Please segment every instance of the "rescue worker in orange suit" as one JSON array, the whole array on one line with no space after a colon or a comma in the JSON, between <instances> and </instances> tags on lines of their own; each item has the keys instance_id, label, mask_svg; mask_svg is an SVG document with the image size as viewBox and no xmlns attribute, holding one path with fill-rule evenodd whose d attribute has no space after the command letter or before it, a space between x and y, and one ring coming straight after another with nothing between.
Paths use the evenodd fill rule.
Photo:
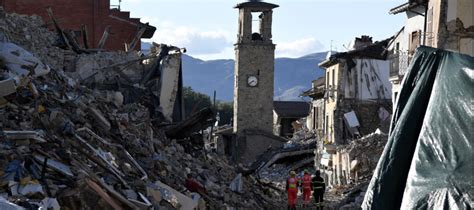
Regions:
<instances>
[{"instance_id":1,"label":"rescue worker in orange suit","mask_svg":"<svg viewBox=\"0 0 474 210\"><path fill-rule=\"evenodd\" d=\"M315 174L315 177L312 178L312 182L313 194L314 200L315 198L316 209L323 209L323 203L324 199L323 198L325 190L325 186L326 187L324 179L322 178L319 170L317 170Z\"/></svg>"},{"instance_id":2,"label":"rescue worker in orange suit","mask_svg":"<svg viewBox=\"0 0 474 210\"><path fill-rule=\"evenodd\" d=\"M304 171L304 175L302 179L302 183L303 199L303 206L306 207L307 207L310 201L312 188L312 181L311 176L308 171L308 170L305 169Z\"/></svg>"},{"instance_id":3,"label":"rescue worker in orange suit","mask_svg":"<svg viewBox=\"0 0 474 210\"><path fill-rule=\"evenodd\" d=\"M297 197L298 189L298 179L296 178L296 174L295 170L290 172L290 176L287 180L286 187L288 195L288 209L292 210L296 210Z\"/></svg>"}]
</instances>

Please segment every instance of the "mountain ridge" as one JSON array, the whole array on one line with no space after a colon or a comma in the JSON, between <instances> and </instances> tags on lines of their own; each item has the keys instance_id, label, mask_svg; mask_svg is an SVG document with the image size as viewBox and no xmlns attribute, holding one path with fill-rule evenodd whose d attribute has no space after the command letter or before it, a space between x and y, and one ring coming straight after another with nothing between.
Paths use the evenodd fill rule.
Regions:
<instances>
[{"instance_id":1,"label":"mountain ridge","mask_svg":"<svg viewBox=\"0 0 474 210\"><path fill-rule=\"evenodd\" d=\"M194 90L211 96L216 89L218 100L229 101L233 101L233 89L234 83L233 79L234 67L234 59L203 60L183 53L182 59L184 86L190 86ZM275 100L301 100L298 95L303 91L311 88L311 82L316 79L324 75L324 71L317 66L321 62L325 59L327 52L318 52L295 58L290 58L284 57L275 59L275 67L274 96Z\"/></svg>"}]
</instances>

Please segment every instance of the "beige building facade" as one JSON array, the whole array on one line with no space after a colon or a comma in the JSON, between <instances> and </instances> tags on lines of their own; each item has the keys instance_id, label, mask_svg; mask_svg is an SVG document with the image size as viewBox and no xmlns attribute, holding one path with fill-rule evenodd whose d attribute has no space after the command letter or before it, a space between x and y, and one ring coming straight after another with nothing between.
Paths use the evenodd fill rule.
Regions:
<instances>
[{"instance_id":1,"label":"beige building facade","mask_svg":"<svg viewBox=\"0 0 474 210\"><path fill-rule=\"evenodd\" d=\"M437 48L449 50L474 56L474 1L470 0L429 0L427 7L428 7L427 14L427 34L432 34L431 39L427 39L426 45Z\"/></svg>"}]
</instances>

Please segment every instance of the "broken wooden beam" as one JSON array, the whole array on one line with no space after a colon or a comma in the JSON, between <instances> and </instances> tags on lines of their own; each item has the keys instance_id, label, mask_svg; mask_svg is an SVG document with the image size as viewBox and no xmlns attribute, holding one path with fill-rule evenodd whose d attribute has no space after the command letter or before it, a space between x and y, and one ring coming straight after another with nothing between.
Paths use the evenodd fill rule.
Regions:
<instances>
[{"instance_id":1,"label":"broken wooden beam","mask_svg":"<svg viewBox=\"0 0 474 210\"><path fill-rule=\"evenodd\" d=\"M88 40L88 33L86 25L82 25L81 28L81 32L83 40L83 43L84 49L89 49Z\"/></svg>"},{"instance_id":2,"label":"broken wooden beam","mask_svg":"<svg viewBox=\"0 0 474 210\"><path fill-rule=\"evenodd\" d=\"M107 41L110 31L110 26L107 26L105 29L101 38L98 45L98 49L101 49L101 51L104 47L106 41Z\"/></svg>"},{"instance_id":3,"label":"broken wooden beam","mask_svg":"<svg viewBox=\"0 0 474 210\"><path fill-rule=\"evenodd\" d=\"M90 187L105 201L112 207L115 209L121 210L123 209L122 207L115 199L108 195L106 191L104 190L97 184L91 180L90 179L86 179L86 182L88 185Z\"/></svg>"},{"instance_id":4,"label":"broken wooden beam","mask_svg":"<svg viewBox=\"0 0 474 210\"><path fill-rule=\"evenodd\" d=\"M128 50L134 50L134 49L137 44L141 39L142 36L146 30L147 26L145 25L141 26L139 26L139 29L136 34L132 41L131 41L129 45Z\"/></svg>"},{"instance_id":5,"label":"broken wooden beam","mask_svg":"<svg viewBox=\"0 0 474 210\"><path fill-rule=\"evenodd\" d=\"M61 46L59 46L68 49L72 49L70 44L67 39L64 32L59 25L54 17L53 12L50 6L46 10L48 14L48 15L53 23L57 33L58 33L59 36L62 43L60 43L65 45Z\"/></svg>"},{"instance_id":6,"label":"broken wooden beam","mask_svg":"<svg viewBox=\"0 0 474 210\"><path fill-rule=\"evenodd\" d=\"M75 38L75 33L71 30L64 30L63 32L67 40L71 47L74 52L78 53L78 54L87 52L82 49L78 43L76 37Z\"/></svg>"},{"instance_id":7,"label":"broken wooden beam","mask_svg":"<svg viewBox=\"0 0 474 210\"><path fill-rule=\"evenodd\" d=\"M210 108L204 108L178 124L173 126L165 132L169 138L180 139L190 137L192 133L199 131L206 128L214 123L215 119L215 112Z\"/></svg>"}]
</instances>

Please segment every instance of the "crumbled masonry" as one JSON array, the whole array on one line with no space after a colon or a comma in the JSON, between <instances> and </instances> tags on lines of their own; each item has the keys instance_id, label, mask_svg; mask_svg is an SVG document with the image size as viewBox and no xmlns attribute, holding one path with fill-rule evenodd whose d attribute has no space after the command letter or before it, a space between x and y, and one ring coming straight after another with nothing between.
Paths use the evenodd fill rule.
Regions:
<instances>
[{"instance_id":1,"label":"crumbled masonry","mask_svg":"<svg viewBox=\"0 0 474 210\"><path fill-rule=\"evenodd\" d=\"M0 98L0 134L0 209L25 209L42 207L49 209L174 209L195 208L204 209L206 205L212 209L227 207L240 207L250 209L284 207L286 194L282 191L262 184L252 175L239 175L239 171L224 158L213 154L208 154L202 149L196 150L189 146L189 135L183 136L176 134L176 139L168 138L165 132L174 125L158 106L160 102L160 78L159 69L170 69L165 66L157 67L163 59L180 59L179 48L156 44L150 55L142 55L136 52L102 52L82 54L56 47L57 34L46 29L45 24L39 17L13 14L0 15L0 42L12 44L28 52L41 62L36 64L49 66L49 72L36 75L28 68L29 74L19 75L20 69L8 68L8 60L0 58L0 84L2 88ZM187 191L183 184L189 172L206 188L208 194L201 195ZM191 125L184 125L176 128L195 128Z\"/></svg>"}]
</instances>

